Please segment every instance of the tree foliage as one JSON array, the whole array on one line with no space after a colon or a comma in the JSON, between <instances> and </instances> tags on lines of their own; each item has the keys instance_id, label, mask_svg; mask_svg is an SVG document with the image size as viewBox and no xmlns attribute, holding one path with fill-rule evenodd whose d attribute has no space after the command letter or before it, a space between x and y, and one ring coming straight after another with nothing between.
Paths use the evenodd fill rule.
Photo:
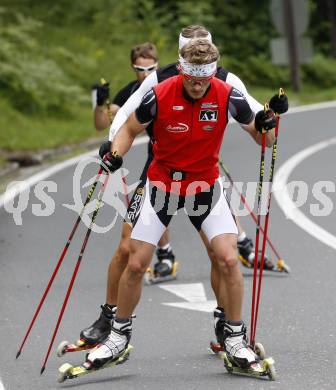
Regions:
<instances>
[{"instance_id":1,"label":"tree foliage","mask_svg":"<svg viewBox=\"0 0 336 390\"><path fill-rule=\"evenodd\" d=\"M181 27L191 24L203 24L211 31L215 42L220 49L223 64L236 73L248 84L267 86L287 85L289 81L288 68L273 66L270 61L269 42L276 34L269 12L270 0L207 0L122 0L97 0L93 1L73 0L3 0L0 15L0 84L2 92L17 109L33 112L47 112L64 111L68 105L88 101L90 85L103 76L109 79L115 91L132 77L129 65L129 49L139 42L152 41L157 45L161 57L168 61L176 61L177 39ZM334 62L323 57L331 53L330 35L332 23L328 15L331 0L310 0L312 15L308 33L313 39L317 55L314 63L303 67L304 78L309 82L329 85L335 78ZM318 72L318 67L323 67L325 77Z\"/></svg>"},{"instance_id":2,"label":"tree foliage","mask_svg":"<svg viewBox=\"0 0 336 390\"><path fill-rule=\"evenodd\" d=\"M68 103L76 101L80 102L85 101L85 96L81 87L72 83L59 65L53 60L45 55L38 42L34 37L34 33L44 25L41 22L17 12L9 12L3 8L0 11L0 81L1 89L6 91L6 96L17 109L26 112L36 112L58 110L64 109ZM71 53L67 52L65 48L61 48L62 54L67 56L71 61Z\"/></svg>"}]
</instances>

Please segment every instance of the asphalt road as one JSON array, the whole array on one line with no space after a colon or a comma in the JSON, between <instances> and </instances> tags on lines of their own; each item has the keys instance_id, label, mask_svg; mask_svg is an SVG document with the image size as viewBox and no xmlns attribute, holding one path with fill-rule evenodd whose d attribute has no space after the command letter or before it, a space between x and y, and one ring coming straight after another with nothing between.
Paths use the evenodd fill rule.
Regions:
<instances>
[{"instance_id":1,"label":"asphalt road","mask_svg":"<svg viewBox=\"0 0 336 390\"><path fill-rule=\"evenodd\" d=\"M107 265L119 239L121 222L120 217L112 230L104 234L92 234L75 285L44 375L40 377L39 372L64 295L86 230L85 226L80 227L44 307L19 360L15 361L15 355L26 329L76 217L75 213L62 205L73 203L72 188L74 166L49 178L57 183L57 191L49 194L55 200L55 212L49 216L36 216L36 205L42 204L31 189L27 209L22 214L22 226L15 225L12 214L0 208L0 262L1 330L0 377L6 390L72 388L85 389L119 389L283 389L336 389L336 360L334 354L336 338L336 323L335 286L336 267L334 250L306 232L286 217L276 202L272 202L270 229L271 238L292 270L291 275L267 274L264 279L257 337L264 345L269 355L274 357L279 377L277 382L229 375L220 360L207 352L209 340L213 338L212 314L208 311L214 298L209 281L209 262L195 230L182 213L175 217L171 225L171 241L180 263L177 282L153 286L144 286L141 302L137 308L132 341L134 348L129 361L124 365L60 384L56 381L58 368L63 362L80 363L84 358L84 353L70 354L61 359L56 357L55 348L61 340L75 341L81 329L94 321L99 313L99 305L104 303ZM288 115L282 119L278 147L277 168L298 151L334 136L335 108ZM312 194L312 186L319 180L335 182L334 145L308 158L294 169L289 180L299 180L308 183L308 201L300 208L305 215L335 236L335 210L325 216L311 216L309 204L318 203ZM236 181L256 181L258 177L259 149L238 126L230 126L225 136L222 152L222 156ZM128 183L136 181L142 167L146 150L143 144L130 152L126 160L126 166L130 171ZM243 269L245 284L244 318L249 325L252 278L249 270ZM106 226L115 214L111 207L105 204L97 219L98 226ZM241 219L249 235L255 236L255 228L249 216ZM86 180L94 175L96 167L90 165L85 172ZM182 293L171 284L189 285L188 292ZM326 194L335 205L335 191ZM192 290L199 297L190 297ZM179 303L174 306L166 303Z\"/></svg>"}]
</instances>

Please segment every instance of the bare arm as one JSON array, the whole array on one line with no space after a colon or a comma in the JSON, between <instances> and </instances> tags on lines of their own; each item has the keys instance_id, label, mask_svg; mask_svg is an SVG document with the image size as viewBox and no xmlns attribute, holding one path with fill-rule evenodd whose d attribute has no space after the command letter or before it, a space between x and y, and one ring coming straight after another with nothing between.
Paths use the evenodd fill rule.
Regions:
<instances>
[{"instance_id":1,"label":"bare arm","mask_svg":"<svg viewBox=\"0 0 336 390\"><path fill-rule=\"evenodd\" d=\"M96 106L94 110L94 125L97 131L101 131L106 129L110 127L111 122L120 108L118 105L114 104L109 104L111 105Z\"/></svg>"},{"instance_id":2,"label":"bare arm","mask_svg":"<svg viewBox=\"0 0 336 390\"><path fill-rule=\"evenodd\" d=\"M147 127L148 123L142 124L137 120L135 113L132 113L124 125L120 128L115 137L111 146L111 152L117 152L118 155L123 156L129 151L136 136L139 134Z\"/></svg>"}]
</instances>

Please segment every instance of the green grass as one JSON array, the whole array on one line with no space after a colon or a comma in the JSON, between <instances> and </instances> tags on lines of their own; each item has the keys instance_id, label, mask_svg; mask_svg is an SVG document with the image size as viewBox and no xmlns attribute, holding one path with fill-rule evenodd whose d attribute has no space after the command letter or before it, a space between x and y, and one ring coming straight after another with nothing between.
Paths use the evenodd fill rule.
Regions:
<instances>
[{"instance_id":1,"label":"green grass","mask_svg":"<svg viewBox=\"0 0 336 390\"><path fill-rule=\"evenodd\" d=\"M336 100L336 87L332 88L325 89L317 88L318 87L304 85L299 93L295 93L290 89L285 89L285 93L288 95L290 107L306 104L328 101ZM249 89L249 93L259 101L263 103L271 98L277 91L273 89L255 87L251 86Z\"/></svg>"},{"instance_id":2,"label":"green grass","mask_svg":"<svg viewBox=\"0 0 336 390\"><path fill-rule=\"evenodd\" d=\"M111 97L115 96L119 89L135 77L129 63L129 51L133 45L139 43L139 37L135 34L130 34L127 40L112 38L113 34L107 36L94 29L94 26L83 21L75 26L62 25L60 29L57 23L45 23L34 35L46 56L55 59L57 63L73 81L85 89L86 96L90 97L92 84L99 81L102 76L110 82ZM63 145L75 145L97 135L93 125L93 114L89 103L77 107L73 106L68 114L54 113L40 115L24 114L13 107L7 99L6 90L0 97L0 150L14 151L19 150L36 150L57 147ZM296 94L289 89L285 91L289 95L290 106L330 100L336 100L336 87L325 89L305 85L300 93ZM155 41L159 49L161 66L173 62L177 59L177 47L169 44L163 35ZM260 88L247 84L250 94L262 103L266 101L278 91L266 88ZM59 47L67 49L74 56L70 60ZM35 6L34 10L38 19L43 16L39 12L39 8ZM107 130L103 135L107 135Z\"/></svg>"},{"instance_id":3,"label":"green grass","mask_svg":"<svg viewBox=\"0 0 336 390\"><path fill-rule=\"evenodd\" d=\"M53 148L62 145L74 145L83 141L101 134L102 136L107 135L108 130L102 134L95 131L93 124L93 116L91 107L87 106L75 108L72 108L71 113L65 117L49 116L45 115L38 117L25 115L13 109L6 100L0 98L0 148L11 151L16 150L35 150L49 148ZM331 100L336 100L336 88L332 88L323 90L305 85L299 95L290 90L284 91L289 95L290 106L295 106L305 104ZM272 89L253 87L248 88L251 95L262 103L269 99L276 91Z\"/></svg>"},{"instance_id":4,"label":"green grass","mask_svg":"<svg viewBox=\"0 0 336 390\"><path fill-rule=\"evenodd\" d=\"M93 125L93 120L92 111L89 107L75 108L72 111L67 117L54 117L45 115L38 117L26 116L15 110L5 101L0 99L0 110L2 114L0 117L0 149L4 149L9 151L18 150L34 150L57 147L61 145L68 145L77 144L92 137L96 137L97 133Z\"/></svg>"}]
</instances>

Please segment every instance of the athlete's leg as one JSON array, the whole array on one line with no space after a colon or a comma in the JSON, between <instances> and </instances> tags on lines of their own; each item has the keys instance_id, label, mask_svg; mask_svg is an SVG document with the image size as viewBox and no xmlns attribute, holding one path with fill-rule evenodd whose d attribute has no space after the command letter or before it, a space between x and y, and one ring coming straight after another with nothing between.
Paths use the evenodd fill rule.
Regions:
<instances>
[{"instance_id":1,"label":"athlete's leg","mask_svg":"<svg viewBox=\"0 0 336 390\"><path fill-rule=\"evenodd\" d=\"M140 298L142 283L142 278L149 265L156 246L159 240L166 229L171 219L172 215L168 215L164 207L160 207L160 210L156 211L155 206L152 202L156 202L159 196L159 191L155 192L157 197L152 198L153 193L147 182L145 197L141 211L137 219L135 220L131 236L129 261L121 277L119 285L116 317L119 319L125 319L130 318ZM160 193L160 195L166 196L165 193Z\"/></svg>"},{"instance_id":2,"label":"athlete's leg","mask_svg":"<svg viewBox=\"0 0 336 390\"><path fill-rule=\"evenodd\" d=\"M112 258L108 268L108 275L106 297L106 303L110 305L116 305L117 303L118 291L120 278L127 265L129 257L129 251L130 239L132 228L130 224L124 221L122 228L121 240L117 249Z\"/></svg>"},{"instance_id":3,"label":"athlete's leg","mask_svg":"<svg viewBox=\"0 0 336 390\"><path fill-rule=\"evenodd\" d=\"M219 234L211 240L211 247L214 252L218 271L220 276L219 279L225 281L225 288L223 291L219 290L219 295L224 294L218 298L221 299L225 299L225 310L227 319L233 321L240 321L242 317L242 308L244 288L243 283L243 277L238 263L237 254L237 234Z\"/></svg>"},{"instance_id":4,"label":"athlete's leg","mask_svg":"<svg viewBox=\"0 0 336 390\"><path fill-rule=\"evenodd\" d=\"M211 271L210 275L211 285L213 290L216 297L218 307L225 309L227 300L226 295L226 290L225 279L220 272L220 269L218 265L218 262L215 257L215 254L206 236L202 230L200 230L199 233L202 240L206 248L209 258L211 262Z\"/></svg>"},{"instance_id":5,"label":"athlete's leg","mask_svg":"<svg viewBox=\"0 0 336 390\"><path fill-rule=\"evenodd\" d=\"M155 245L143 241L133 240L132 238L130 246L130 257L126 268L121 277L118 294L117 311L117 318L130 318L141 296L142 282L142 278L148 267L155 249Z\"/></svg>"},{"instance_id":6,"label":"athlete's leg","mask_svg":"<svg viewBox=\"0 0 336 390\"><path fill-rule=\"evenodd\" d=\"M169 244L170 244L169 234L169 230L167 229L166 229L159 241L158 243L158 247L160 247L160 248L164 247Z\"/></svg>"}]
</instances>

